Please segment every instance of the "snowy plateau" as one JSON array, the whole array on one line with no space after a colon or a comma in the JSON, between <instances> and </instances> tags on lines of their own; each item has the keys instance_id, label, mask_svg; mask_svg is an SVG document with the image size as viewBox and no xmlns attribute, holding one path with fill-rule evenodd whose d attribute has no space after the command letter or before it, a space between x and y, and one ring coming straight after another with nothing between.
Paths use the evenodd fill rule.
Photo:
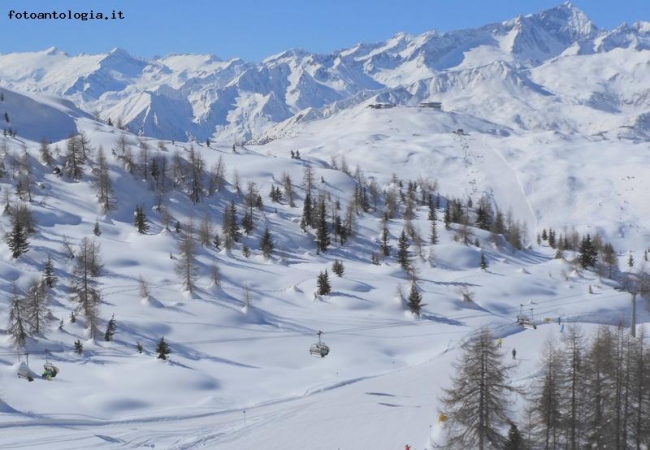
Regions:
<instances>
[{"instance_id":1,"label":"snowy plateau","mask_svg":"<svg viewBox=\"0 0 650 450\"><path fill-rule=\"evenodd\" d=\"M117 48L108 54L69 55L60 49L0 55L0 115L2 236L11 236L19 204L30 208L35 226L26 251L15 259L5 239L0 244L0 345L0 448L11 449L167 448L360 450L431 449L440 435L441 396L450 383L463 345L484 328L503 341L504 360L517 349L516 366L508 382L526 391L540 374L541 351L548 340L560 341L562 324L578 326L590 336L602 325L630 327L632 298L621 280L643 276L650 237L650 23L623 24L614 30L600 29L569 2L549 10L476 29L417 35L399 34L382 43L358 45L325 55L293 49L256 63L205 55L172 55L145 60ZM40 331L32 330L19 347L10 330L17 300L29 296L32 281L41 277L49 256L58 280L48 292L47 314ZM613 245L618 259L611 278L603 268L581 268L575 248L556 258L556 250L537 236L551 229L564 236L597 236ZM95 336L90 333L88 317L72 302L83 240L94 242L104 268L91 280L99 293ZM479 203L504 213L522 231L520 246L473 224ZM307 191L304 174L312 173L311 201L322 200L332 241L327 250L317 251L318 229L301 223ZM211 224L210 243L196 243L191 266L193 289L188 291L180 265L190 220L199 236L201 225ZM251 210L254 228L227 250L222 225L230 204L236 205L238 219ZM78 177L70 173L70 137L82 133L89 147ZM460 200L471 223L444 223L445 205ZM408 252L412 269L407 273L397 260L399 235L410 228ZM437 199L437 244L430 243L431 219L423 192ZM414 279L423 299L420 314L413 314L405 302ZM106 210L98 200L99 185L110 179L113 207ZM333 234L337 214L353 232L342 245ZM646 297L636 296L636 323L650 322ZM320 331L331 352L322 359L309 355ZM197 195L189 162L198 154L204 165ZM524 423L524 399L512 396L513 422ZM275 247L266 259L259 241L268 227ZM332 292L319 296L317 279L327 269ZM136 208L148 218L148 230L141 234L133 224ZM172 351L167 361L157 358L156 347L163 336ZM251 186L261 195L262 207L243 205ZM53 363L60 372L49 381L40 376L44 364ZM369 192L369 205L355 207L355 192ZM397 200L397 212L384 222L389 196ZM525 328L514 321L522 311L537 329ZM111 317L117 325L112 340L103 339ZM16 376L27 364L34 382ZM336 260L345 266L340 278L331 269ZM169 165L153 177L152 163ZM273 188L283 193L276 203L268 196ZM223 186L215 182L218 165L223 169ZM44 144L52 153L48 164L41 155ZM379 254L385 236L391 255ZM222 235L219 249L212 244L214 234ZM100 147L105 154L104 171L99 160ZM411 185L415 199L407 213Z\"/></svg>"}]
</instances>

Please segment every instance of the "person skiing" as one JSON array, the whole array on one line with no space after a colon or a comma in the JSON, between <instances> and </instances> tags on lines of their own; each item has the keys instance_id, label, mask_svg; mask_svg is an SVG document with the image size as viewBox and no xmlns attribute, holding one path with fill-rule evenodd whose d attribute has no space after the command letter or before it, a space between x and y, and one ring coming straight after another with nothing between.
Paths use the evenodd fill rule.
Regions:
<instances>
[{"instance_id":1,"label":"person skiing","mask_svg":"<svg viewBox=\"0 0 650 450\"><path fill-rule=\"evenodd\" d=\"M516 358L516 350L514 347L512 350L512 357L514 361Z\"/></svg>"},{"instance_id":2,"label":"person skiing","mask_svg":"<svg viewBox=\"0 0 650 450\"><path fill-rule=\"evenodd\" d=\"M503 339L502 338L498 338L497 343L498 347L501 348L503 343Z\"/></svg>"}]
</instances>

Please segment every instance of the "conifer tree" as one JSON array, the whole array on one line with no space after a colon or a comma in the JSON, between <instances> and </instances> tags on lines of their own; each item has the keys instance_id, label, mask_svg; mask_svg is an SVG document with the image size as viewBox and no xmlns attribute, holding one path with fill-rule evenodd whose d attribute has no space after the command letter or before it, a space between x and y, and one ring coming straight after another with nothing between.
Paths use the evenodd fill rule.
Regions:
<instances>
[{"instance_id":1,"label":"conifer tree","mask_svg":"<svg viewBox=\"0 0 650 450\"><path fill-rule=\"evenodd\" d=\"M435 205L432 194L427 197L428 199L427 205L428 207L428 220L432 221L436 221L437 219L437 214Z\"/></svg>"},{"instance_id":2,"label":"conifer tree","mask_svg":"<svg viewBox=\"0 0 650 450\"><path fill-rule=\"evenodd\" d=\"M274 244L272 236L268 227L266 227L264 232L260 240L260 247L262 251L263 255L266 259L270 258L274 248Z\"/></svg>"},{"instance_id":3,"label":"conifer tree","mask_svg":"<svg viewBox=\"0 0 650 450\"><path fill-rule=\"evenodd\" d=\"M499 210L497 208L496 216L495 214L495 219L492 225L491 230L493 233L498 235L500 234L502 235L506 233L506 228L505 221L503 213Z\"/></svg>"},{"instance_id":4,"label":"conifer tree","mask_svg":"<svg viewBox=\"0 0 650 450\"><path fill-rule=\"evenodd\" d=\"M190 166L189 179L190 191L189 196L191 201L195 204L200 203L203 197L203 186L204 170L205 163L200 153L195 150L193 146L190 146L189 159Z\"/></svg>"},{"instance_id":5,"label":"conifer tree","mask_svg":"<svg viewBox=\"0 0 650 450\"><path fill-rule=\"evenodd\" d=\"M149 225L147 217L145 213L142 205L136 205L134 217L134 224L140 234L147 234L149 230Z\"/></svg>"},{"instance_id":6,"label":"conifer tree","mask_svg":"<svg viewBox=\"0 0 650 450\"><path fill-rule=\"evenodd\" d=\"M582 268L587 268L596 266L597 256L597 250L594 246L592 242L591 238L588 233L582 240L580 244L579 257L580 264Z\"/></svg>"},{"instance_id":7,"label":"conifer tree","mask_svg":"<svg viewBox=\"0 0 650 450\"><path fill-rule=\"evenodd\" d=\"M510 428L508 432L508 438L504 450L525 450L525 445L524 440L517 426L513 423L511 423Z\"/></svg>"},{"instance_id":8,"label":"conifer tree","mask_svg":"<svg viewBox=\"0 0 650 450\"><path fill-rule=\"evenodd\" d=\"M338 277L342 277L344 273L344 267L343 262L337 259L333 262L332 266L332 270Z\"/></svg>"},{"instance_id":9,"label":"conifer tree","mask_svg":"<svg viewBox=\"0 0 650 450\"><path fill-rule=\"evenodd\" d=\"M100 226L97 220L96 221L93 230L93 234L98 237L101 236L102 232L101 231Z\"/></svg>"},{"instance_id":10,"label":"conifer tree","mask_svg":"<svg viewBox=\"0 0 650 450\"><path fill-rule=\"evenodd\" d=\"M75 351L78 355L82 355L83 351L83 345L82 343L79 339L74 342L74 347Z\"/></svg>"},{"instance_id":11,"label":"conifer tree","mask_svg":"<svg viewBox=\"0 0 650 450\"><path fill-rule=\"evenodd\" d=\"M295 207L294 199L293 186L291 178L288 174L284 173L282 177L283 188L284 192L284 197L287 201L290 207Z\"/></svg>"},{"instance_id":12,"label":"conifer tree","mask_svg":"<svg viewBox=\"0 0 650 450\"><path fill-rule=\"evenodd\" d=\"M282 199L282 192L279 187L275 186L272 186L269 195L270 198L273 203L277 203L281 201Z\"/></svg>"},{"instance_id":13,"label":"conifer tree","mask_svg":"<svg viewBox=\"0 0 650 450\"><path fill-rule=\"evenodd\" d=\"M16 349L22 349L24 346L29 336L28 326L24 304L24 303L17 294L17 289L14 285L14 291L12 298L9 314L9 321L7 331L11 338L13 344Z\"/></svg>"},{"instance_id":14,"label":"conifer tree","mask_svg":"<svg viewBox=\"0 0 650 450\"><path fill-rule=\"evenodd\" d=\"M328 275L327 270L320 273L317 280L317 285L318 289L317 291L318 295L326 295L330 294L331 290L331 286Z\"/></svg>"},{"instance_id":15,"label":"conifer tree","mask_svg":"<svg viewBox=\"0 0 650 450\"><path fill-rule=\"evenodd\" d=\"M431 226L430 241L432 245L435 245L439 243L439 241L437 231L437 224L436 220L432 220L434 221L431 221Z\"/></svg>"},{"instance_id":16,"label":"conifer tree","mask_svg":"<svg viewBox=\"0 0 650 450\"><path fill-rule=\"evenodd\" d=\"M199 224L198 235L198 241L202 246L206 247L210 246L211 242L211 238L213 231L213 225L210 216L206 213L203 217Z\"/></svg>"},{"instance_id":17,"label":"conifer tree","mask_svg":"<svg viewBox=\"0 0 650 450\"><path fill-rule=\"evenodd\" d=\"M29 283L24 300L25 317L31 328L31 331L37 333L44 333L48 327L48 318L50 314L48 292L45 284L37 278L32 278Z\"/></svg>"},{"instance_id":18,"label":"conifer tree","mask_svg":"<svg viewBox=\"0 0 650 450\"><path fill-rule=\"evenodd\" d=\"M29 250L28 232L26 224L14 216L12 218L12 228L5 238L7 244L11 252L13 258L18 258Z\"/></svg>"},{"instance_id":19,"label":"conifer tree","mask_svg":"<svg viewBox=\"0 0 650 450\"><path fill-rule=\"evenodd\" d=\"M99 304L101 300L101 293L95 279L100 273L102 267L100 255L100 246L96 242L84 237L79 245L79 249L75 256L76 264L72 275L71 298L72 302L77 303L78 310L83 314L86 319L91 336L94 338L97 332L98 312Z\"/></svg>"},{"instance_id":20,"label":"conifer tree","mask_svg":"<svg viewBox=\"0 0 650 450\"><path fill-rule=\"evenodd\" d=\"M48 255L48 258L44 267L43 272L43 280L45 284L48 288L52 288L56 282L57 278L54 271L54 267L53 262L50 255Z\"/></svg>"},{"instance_id":21,"label":"conifer tree","mask_svg":"<svg viewBox=\"0 0 650 450\"><path fill-rule=\"evenodd\" d=\"M608 269L608 277L611 278L613 269L618 263L616 252L612 244L608 242L604 244L601 253L601 259L603 263L607 265Z\"/></svg>"},{"instance_id":22,"label":"conifer tree","mask_svg":"<svg viewBox=\"0 0 650 450\"><path fill-rule=\"evenodd\" d=\"M242 219L242 227L246 235L250 235L254 228L254 224L252 210L250 208L246 210Z\"/></svg>"},{"instance_id":23,"label":"conifer tree","mask_svg":"<svg viewBox=\"0 0 650 450\"><path fill-rule=\"evenodd\" d=\"M216 249L220 249L221 243L221 238L219 234L217 233L215 233L212 243Z\"/></svg>"},{"instance_id":24,"label":"conifer tree","mask_svg":"<svg viewBox=\"0 0 650 450\"><path fill-rule=\"evenodd\" d=\"M233 199L229 205L225 207L222 229L225 238L224 243L227 249L232 248L233 244L240 241L241 233L239 228L237 216L237 210Z\"/></svg>"},{"instance_id":25,"label":"conifer tree","mask_svg":"<svg viewBox=\"0 0 650 450\"><path fill-rule=\"evenodd\" d=\"M303 205L303 212L301 217L300 226L303 231L306 232L307 228L311 226L312 224L311 220L312 216L312 209L311 194L307 191Z\"/></svg>"},{"instance_id":26,"label":"conifer tree","mask_svg":"<svg viewBox=\"0 0 650 450\"><path fill-rule=\"evenodd\" d=\"M407 304L409 311L419 317L421 313L421 308L426 305L422 303L422 295L419 290L415 282L412 282L410 292L407 300Z\"/></svg>"},{"instance_id":27,"label":"conifer tree","mask_svg":"<svg viewBox=\"0 0 650 450\"><path fill-rule=\"evenodd\" d=\"M385 220L383 223L381 235L380 248L383 256L386 257L390 256L389 233L389 231Z\"/></svg>"},{"instance_id":28,"label":"conifer tree","mask_svg":"<svg viewBox=\"0 0 650 450\"><path fill-rule=\"evenodd\" d=\"M103 148L100 146L98 150L97 159L97 166L98 172L97 179L95 183L95 188L98 202L105 213L115 209L116 205L112 183L110 176L109 167Z\"/></svg>"},{"instance_id":29,"label":"conifer tree","mask_svg":"<svg viewBox=\"0 0 650 450\"><path fill-rule=\"evenodd\" d=\"M499 432L505 423L512 423L509 419L509 394L518 391L508 384L509 376L514 366L504 363L502 354L491 332L484 327L474 338L463 344L460 359L454 365L456 372L452 379L452 388L443 389L442 403L445 407L447 436L444 449L469 449L486 450L490 448L504 448L506 440Z\"/></svg>"},{"instance_id":30,"label":"conifer tree","mask_svg":"<svg viewBox=\"0 0 650 450\"><path fill-rule=\"evenodd\" d=\"M481 252L480 267L481 269L485 271L487 269L488 265L487 260L483 252Z\"/></svg>"},{"instance_id":31,"label":"conifer tree","mask_svg":"<svg viewBox=\"0 0 650 450\"><path fill-rule=\"evenodd\" d=\"M167 342L165 340L162 336L157 345L156 350L158 354L157 358L159 359L166 360L168 359L168 355L171 354L171 348Z\"/></svg>"},{"instance_id":32,"label":"conifer tree","mask_svg":"<svg viewBox=\"0 0 650 450\"><path fill-rule=\"evenodd\" d=\"M398 247L397 260L398 262L404 270L409 271L411 267L410 259L408 249L409 244L407 236L405 230L402 230L398 243Z\"/></svg>"},{"instance_id":33,"label":"conifer tree","mask_svg":"<svg viewBox=\"0 0 650 450\"><path fill-rule=\"evenodd\" d=\"M51 153L50 146L49 142L45 139L42 139L40 145L40 151L42 162L48 166L49 166L53 165L54 161L54 159Z\"/></svg>"},{"instance_id":34,"label":"conifer tree","mask_svg":"<svg viewBox=\"0 0 650 450\"><path fill-rule=\"evenodd\" d=\"M113 337L117 327L115 319L113 314L111 318L107 323L107 327L104 336L104 340L108 342L113 340Z\"/></svg>"},{"instance_id":35,"label":"conifer tree","mask_svg":"<svg viewBox=\"0 0 650 450\"><path fill-rule=\"evenodd\" d=\"M331 240L329 234L329 229L327 221L326 214L325 200L323 198L319 203L318 227L317 228L317 247L319 252L323 252L328 250Z\"/></svg>"},{"instance_id":36,"label":"conifer tree","mask_svg":"<svg viewBox=\"0 0 650 450\"><path fill-rule=\"evenodd\" d=\"M577 450L583 447L585 438L583 397L586 386L587 375L583 361L585 360L584 337L580 329L575 326L569 326L562 336L562 357L564 361L564 366L559 379L561 388L560 399L560 406L563 411L563 427L566 434L566 448Z\"/></svg>"},{"instance_id":37,"label":"conifer tree","mask_svg":"<svg viewBox=\"0 0 650 450\"><path fill-rule=\"evenodd\" d=\"M544 449L561 448L563 441L563 432L564 414L562 406L562 373L564 369L564 364L561 353L556 349L554 343L548 340L544 346L540 371L540 375L532 385L530 389L527 413L531 421L530 433L534 442Z\"/></svg>"},{"instance_id":38,"label":"conifer tree","mask_svg":"<svg viewBox=\"0 0 650 450\"><path fill-rule=\"evenodd\" d=\"M492 224L492 208L489 201L486 196L479 199L478 205L476 209L476 226L483 230L489 230Z\"/></svg>"},{"instance_id":39,"label":"conifer tree","mask_svg":"<svg viewBox=\"0 0 650 450\"><path fill-rule=\"evenodd\" d=\"M68 177L75 179L81 179L83 173L85 160L81 143L77 136L70 136L67 142L65 158L65 172Z\"/></svg>"},{"instance_id":40,"label":"conifer tree","mask_svg":"<svg viewBox=\"0 0 650 450\"><path fill-rule=\"evenodd\" d=\"M186 227L186 232L179 238L178 246L179 256L178 256L175 268L177 274L182 278L182 282L185 290L193 292L195 288L195 282L198 276L198 267L196 261L196 249L194 239L194 229L191 220Z\"/></svg>"}]
</instances>

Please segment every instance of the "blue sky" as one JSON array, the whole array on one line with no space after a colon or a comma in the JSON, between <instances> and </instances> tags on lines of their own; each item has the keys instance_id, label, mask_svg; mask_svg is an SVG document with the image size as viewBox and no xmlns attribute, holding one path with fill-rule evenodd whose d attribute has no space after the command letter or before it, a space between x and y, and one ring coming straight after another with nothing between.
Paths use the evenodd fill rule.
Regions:
<instances>
[{"instance_id":1,"label":"blue sky","mask_svg":"<svg viewBox=\"0 0 650 450\"><path fill-rule=\"evenodd\" d=\"M0 27L4 36L0 43L0 53L41 50L55 46L71 54L105 52L120 46L135 56L148 57L173 53L210 53L225 59L237 57L250 61L258 61L287 49L297 47L314 52L326 53L362 42L376 42L384 40L401 31L415 34L434 29L441 31L476 27L513 18L519 14L535 13L559 5L562 1L529 0L255 0L3 0L0 7ZM573 4L582 10L601 28L612 29L622 23L650 20L650 7L647 0L574 0ZM8 15L11 9L32 12L71 11L76 12L103 12L122 11L126 19L113 21L27 20L9 20Z\"/></svg>"}]
</instances>

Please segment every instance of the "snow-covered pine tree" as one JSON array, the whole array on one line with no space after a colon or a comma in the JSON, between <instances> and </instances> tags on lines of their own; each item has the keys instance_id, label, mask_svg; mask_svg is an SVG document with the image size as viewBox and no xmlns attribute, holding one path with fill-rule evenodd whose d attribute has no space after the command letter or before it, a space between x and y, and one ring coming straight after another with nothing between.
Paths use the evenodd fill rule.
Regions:
<instances>
[{"instance_id":1,"label":"snow-covered pine tree","mask_svg":"<svg viewBox=\"0 0 650 450\"><path fill-rule=\"evenodd\" d=\"M157 354L158 354L157 358L159 359L166 360L168 359L168 355L171 354L171 348L167 342L165 340L162 336L158 343L156 349Z\"/></svg>"},{"instance_id":2,"label":"snow-covered pine tree","mask_svg":"<svg viewBox=\"0 0 650 450\"><path fill-rule=\"evenodd\" d=\"M318 290L317 291L318 295L326 295L330 294L331 290L331 286L327 270L325 270L318 275L317 282L317 286Z\"/></svg>"},{"instance_id":3,"label":"snow-covered pine tree","mask_svg":"<svg viewBox=\"0 0 650 450\"><path fill-rule=\"evenodd\" d=\"M13 258L17 258L24 254L29 250L29 246L27 225L14 214L12 217L12 226L11 231L6 234L5 240L11 252Z\"/></svg>"},{"instance_id":4,"label":"snow-covered pine tree","mask_svg":"<svg viewBox=\"0 0 650 450\"><path fill-rule=\"evenodd\" d=\"M406 232L405 230L402 230L398 243L398 247L397 260L400 265L404 270L409 271L411 267L411 264L408 250L409 244Z\"/></svg>"},{"instance_id":5,"label":"snow-covered pine tree","mask_svg":"<svg viewBox=\"0 0 650 450\"><path fill-rule=\"evenodd\" d=\"M586 269L587 268L594 267L596 264L598 252L593 243L589 234L587 234L582 240L580 244L579 255L579 259L581 267Z\"/></svg>"},{"instance_id":6,"label":"snow-covered pine tree","mask_svg":"<svg viewBox=\"0 0 650 450\"><path fill-rule=\"evenodd\" d=\"M329 227L327 222L326 213L325 200L323 197L319 202L318 209L319 209L317 229L317 248L319 252L323 252L327 251L331 242L329 231Z\"/></svg>"},{"instance_id":7,"label":"snow-covered pine tree","mask_svg":"<svg viewBox=\"0 0 650 450\"><path fill-rule=\"evenodd\" d=\"M344 266L342 262L342 261L337 259L333 262L332 266L332 270L338 277L342 277L344 273Z\"/></svg>"},{"instance_id":8,"label":"snow-covered pine tree","mask_svg":"<svg viewBox=\"0 0 650 450\"><path fill-rule=\"evenodd\" d=\"M42 277L43 281L48 288L52 288L56 282L57 278L54 271L54 267L53 262L49 254L43 270L43 275Z\"/></svg>"},{"instance_id":9,"label":"snow-covered pine tree","mask_svg":"<svg viewBox=\"0 0 650 450\"><path fill-rule=\"evenodd\" d=\"M482 270L486 270L488 266L488 263L484 253L482 252L481 251L480 267Z\"/></svg>"},{"instance_id":10,"label":"snow-covered pine tree","mask_svg":"<svg viewBox=\"0 0 650 450\"><path fill-rule=\"evenodd\" d=\"M113 314L111 318L107 323L107 327L104 336L104 340L108 342L113 340L113 337L117 328L115 319L114 314Z\"/></svg>"},{"instance_id":11,"label":"snow-covered pine tree","mask_svg":"<svg viewBox=\"0 0 650 450\"><path fill-rule=\"evenodd\" d=\"M419 317L421 313L421 308L426 305L422 303L422 295L419 290L415 282L412 281L409 295L407 301L407 306L410 312L418 316Z\"/></svg>"},{"instance_id":12,"label":"snow-covered pine tree","mask_svg":"<svg viewBox=\"0 0 650 450\"><path fill-rule=\"evenodd\" d=\"M274 247L273 238L268 227L266 227L264 232L260 240L260 248L265 258L269 259L273 251Z\"/></svg>"},{"instance_id":13,"label":"snow-covered pine tree","mask_svg":"<svg viewBox=\"0 0 650 450\"><path fill-rule=\"evenodd\" d=\"M138 233L143 234L147 234L149 230L149 226L148 219L144 210L143 205L136 205L134 217L134 224L137 229Z\"/></svg>"}]
</instances>

